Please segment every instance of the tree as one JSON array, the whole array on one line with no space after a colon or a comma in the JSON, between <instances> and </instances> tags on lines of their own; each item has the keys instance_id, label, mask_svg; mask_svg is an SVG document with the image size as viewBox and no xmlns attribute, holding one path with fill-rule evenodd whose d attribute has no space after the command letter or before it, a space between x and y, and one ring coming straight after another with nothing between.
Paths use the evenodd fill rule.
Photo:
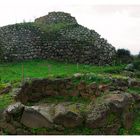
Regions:
<instances>
[{"instance_id":1,"label":"tree","mask_svg":"<svg viewBox=\"0 0 140 140\"><path fill-rule=\"evenodd\" d=\"M140 60L140 53L139 51L138 57Z\"/></svg>"},{"instance_id":2,"label":"tree","mask_svg":"<svg viewBox=\"0 0 140 140\"><path fill-rule=\"evenodd\" d=\"M129 63L133 60L133 56L132 58L130 51L125 49L118 49L117 52L117 60L121 62L119 63Z\"/></svg>"}]
</instances>

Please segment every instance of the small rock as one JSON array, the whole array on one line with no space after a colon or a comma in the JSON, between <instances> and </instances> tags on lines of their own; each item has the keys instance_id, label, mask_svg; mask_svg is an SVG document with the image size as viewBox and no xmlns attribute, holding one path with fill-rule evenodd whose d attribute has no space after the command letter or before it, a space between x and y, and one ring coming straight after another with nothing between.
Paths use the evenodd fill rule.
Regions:
<instances>
[{"instance_id":1,"label":"small rock","mask_svg":"<svg viewBox=\"0 0 140 140\"><path fill-rule=\"evenodd\" d=\"M84 75L80 73L76 73L75 72L74 77L79 78L80 78Z\"/></svg>"},{"instance_id":2,"label":"small rock","mask_svg":"<svg viewBox=\"0 0 140 140\"><path fill-rule=\"evenodd\" d=\"M108 91L109 87L108 85L102 85L104 84L100 85L98 86L100 87L98 87L101 92L105 92Z\"/></svg>"},{"instance_id":3,"label":"small rock","mask_svg":"<svg viewBox=\"0 0 140 140\"><path fill-rule=\"evenodd\" d=\"M0 122L0 128L5 129L7 129L5 130L9 133L7 134L14 134L12 135L16 134L16 130L14 126L9 123L5 122Z\"/></svg>"},{"instance_id":4,"label":"small rock","mask_svg":"<svg viewBox=\"0 0 140 140\"><path fill-rule=\"evenodd\" d=\"M54 125L54 128L59 131L63 131L64 129L65 128L61 125Z\"/></svg>"},{"instance_id":5,"label":"small rock","mask_svg":"<svg viewBox=\"0 0 140 140\"><path fill-rule=\"evenodd\" d=\"M125 70L132 71L134 70L134 65L132 64L128 64L125 68Z\"/></svg>"},{"instance_id":6,"label":"small rock","mask_svg":"<svg viewBox=\"0 0 140 140\"><path fill-rule=\"evenodd\" d=\"M24 109L24 105L19 102L17 102L13 104L8 106L4 111L4 114L3 112L5 120L8 122L12 121L15 116L16 116L16 120L19 116L20 118L20 113L21 115Z\"/></svg>"},{"instance_id":7,"label":"small rock","mask_svg":"<svg viewBox=\"0 0 140 140\"><path fill-rule=\"evenodd\" d=\"M9 114L16 114L23 111L24 107L24 105L19 102L17 102L13 104L7 107L8 108L4 111L7 112Z\"/></svg>"},{"instance_id":8,"label":"small rock","mask_svg":"<svg viewBox=\"0 0 140 140\"><path fill-rule=\"evenodd\" d=\"M4 88L5 89L0 90L0 95L8 93L11 91L12 87L10 85Z\"/></svg>"},{"instance_id":9,"label":"small rock","mask_svg":"<svg viewBox=\"0 0 140 140\"><path fill-rule=\"evenodd\" d=\"M77 89L81 91L81 90L85 90L86 88L86 83L83 81L82 81L77 85Z\"/></svg>"}]
</instances>

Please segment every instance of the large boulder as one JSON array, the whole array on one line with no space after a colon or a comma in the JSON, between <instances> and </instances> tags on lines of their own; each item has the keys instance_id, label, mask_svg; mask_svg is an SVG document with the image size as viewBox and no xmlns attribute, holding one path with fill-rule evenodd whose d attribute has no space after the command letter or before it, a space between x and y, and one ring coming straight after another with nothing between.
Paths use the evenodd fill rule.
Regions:
<instances>
[{"instance_id":1,"label":"large boulder","mask_svg":"<svg viewBox=\"0 0 140 140\"><path fill-rule=\"evenodd\" d=\"M65 127L66 128L73 128L81 125L83 121L83 118L80 114L79 109L76 108L77 105L75 104L71 105L67 104L58 104L55 108L54 122L57 124L59 124Z\"/></svg>"},{"instance_id":2,"label":"large boulder","mask_svg":"<svg viewBox=\"0 0 140 140\"><path fill-rule=\"evenodd\" d=\"M6 121L9 122L13 121L15 119L20 119L20 118L22 114L24 109L24 105L19 102L15 102L17 103L14 103L10 105L4 110L3 114L5 118Z\"/></svg>"},{"instance_id":3,"label":"large boulder","mask_svg":"<svg viewBox=\"0 0 140 140\"><path fill-rule=\"evenodd\" d=\"M48 128L52 128L52 123L51 114L49 114L49 112L51 108L48 107L47 109L47 107L43 109L42 108L33 106L34 107L27 107L25 108L21 119L21 123L27 127L32 128L40 128L44 127Z\"/></svg>"},{"instance_id":4,"label":"large boulder","mask_svg":"<svg viewBox=\"0 0 140 140\"><path fill-rule=\"evenodd\" d=\"M129 94L127 93L124 93L120 94L109 94L104 96L99 100L94 103L91 108L87 116L86 121L86 126L92 128L102 128L105 133L108 134L116 134L121 126L123 122L123 127L128 129L131 128L132 124L133 116L133 112L134 111L130 112L130 109L132 109L132 104L133 106L134 101L133 97ZM122 117L123 115L123 119Z\"/></svg>"},{"instance_id":5,"label":"large boulder","mask_svg":"<svg viewBox=\"0 0 140 140\"><path fill-rule=\"evenodd\" d=\"M75 104L65 103L61 103L59 104L47 104L36 106L26 107L24 111L21 119L21 123L30 128L43 128L41 127L51 128L56 127L56 125L60 127L60 126L68 128L72 128L78 126L82 124L83 120L82 116L80 114L80 110L76 108L79 106Z\"/></svg>"}]
</instances>

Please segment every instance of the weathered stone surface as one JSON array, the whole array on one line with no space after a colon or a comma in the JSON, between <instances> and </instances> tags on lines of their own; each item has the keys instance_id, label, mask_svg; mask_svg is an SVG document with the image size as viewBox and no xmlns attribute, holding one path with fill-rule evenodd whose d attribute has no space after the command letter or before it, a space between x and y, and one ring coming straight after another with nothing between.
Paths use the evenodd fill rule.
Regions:
<instances>
[{"instance_id":1,"label":"weathered stone surface","mask_svg":"<svg viewBox=\"0 0 140 140\"><path fill-rule=\"evenodd\" d=\"M91 109L91 110L87 116L86 121L86 126L92 128L103 128L106 130L110 130L109 127L113 128L113 125L118 126L113 129L114 133L115 132L121 127L121 114L125 115L123 119L124 127L129 128L131 127L133 118L132 119L133 113L134 112L129 113L129 109L134 102L134 100L132 96L130 94L126 93L121 93L123 94L111 94L103 96L100 101L96 102ZM125 110L128 109L128 111Z\"/></svg>"},{"instance_id":2,"label":"weathered stone surface","mask_svg":"<svg viewBox=\"0 0 140 140\"><path fill-rule=\"evenodd\" d=\"M128 112L124 112L123 117L123 127L126 129L130 129L132 126L134 118L134 112L132 110L131 112L127 111Z\"/></svg>"},{"instance_id":3,"label":"weathered stone surface","mask_svg":"<svg viewBox=\"0 0 140 140\"><path fill-rule=\"evenodd\" d=\"M136 93L133 93L131 94L136 102L140 102L140 95Z\"/></svg>"},{"instance_id":4,"label":"weathered stone surface","mask_svg":"<svg viewBox=\"0 0 140 140\"><path fill-rule=\"evenodd\" d=\"M99 87L98 87L100 92L105 92L109 90L109 86L108 85L102 84L103 85L99 85Z\"/></svg>"},{"instance_id":5,"label":"weathered stone surface","mask_svg":"<svg viewBox=\"0 0 140 140\"><path fill-rule=\"evenodd\" d=\"M74 104L64 103L62 104L56 104L58 105L52 104L45 104L41 106L36 106L28 107L28 108L26 107L24 111L21 119L21 123L28 127L33 128L39 128L43 127L50 128L54 127L56 128L56 125L53 124L57 124L57 126L63 126L67 128L72 128L78 126L82 124L83 120L82 116L80 114L80 110L76 108L76 105ZM59 127L56 129L63 129Z\"/></svg>"},{"instance_id":6,"label":"weathered stone surface","mask_svg":"<svg viewBox=\"0 0 140 140\"><path fill-rule=\"evenodd\" d=\"M74 17L67 13L59 12L52 12L47 15L43 17L36 19L34 23L24 23L11 25L0 28L0 61L24 60L39 59L53 59L61 61L79 63L90 64L103 65L112 64L112 61L116 53L115 48L104 39L100 37L100 35L95 31L84 27L78 24ZM58 25L57 31L55 30ZM51 69L48 65L47 68Z\"/></svg>"},{"instance_id":7,"label":"weathered stone surface","mask_svg":"<svg viewBox=\"0 0 140 140\"><path fill-rule=\"evenodd\" d=\"M72 79L70 78L64 79L58 78L60 79L38 79L27 81L16 91L15 90L14 96L16 101L19 101L25 104L26 103L29 101L36 101L41 99L46 98L50 96L75 96L79 97L80 96L84 98L89 98L89 99L100 96L101 91L104 92L108 90L108 86L106 85L101 85L103 86L99 88L96 83L87 84L83 81L82 81L78 84L76 84L72 83Z\"/></svg>"},{"instance_id":8,"label":"weathered stone surface","mask_svg":"<svg viewBox=\"0 0 140 140\"><path fill-rule=\"evenodd\" d=\"M9 134L16 134L16 130L14 126L9 123L5 122L0 122L0 127L1 129L5 129L8 133Z\"/></svg>"},{"instance_id":9,"label":"weathered stone surface","mask_svg":"<svg viewBox=\"0 0 140 140\"><path fill-rule=\"evenodd\" d=\"M104 127L106 122L107 114L109 111L109 106L108 106L105 104L100 104L102 105L94 106L93 110L89 113L86 119L86 126L88 127L95 128Z\"/></svg>"},{"instance_id":10,"label":"weathered stone surface","mask_svg":"<svg viewBox=\"0 0 140 140\"><path fill-rule=\"evenodd\" d=\"M72 128L74 129L81 126L93 129L93 134L106 134L110 135L118 134L118 130L122 127L128 130L132 127L132 123L134 118L134 111L136 103L137 98L133 95L123 92L122 92L118 94L113 93L107 94L105 94L92 102L90 104L84 103L63 102L61 103L47 103L41 104L34 106L24 106L24 111L21 117L21 120L17 119L10 121L9 123L5 122L0 123L0 126L1 130L9 128L8 129L8 133L11 134L19 134L19 135L23 134L27 135L33 133L29 130L32 128L51 128L52 131L47 131L47 129L42 129L45 131L36 132L36 134L59 134L59 133L63 134L64 129L67 128ZM9 109L9 111L13 114L15 113L14 109ZM100 130L100 132L98 131L95 130ZM16 126L16 131L15 129Z\"/></svg>"},{"instance_id":11,"label":"weathered stone surface","mask_svg":"<svg viewBox=\"0 0 140 140\"><path fill-rule=\"evenodd\" d=\"M111 104L113 108L114 107L117 109L124 109L131 105L133 102L134 104L134 100L131 94L127 93L123 93L121 94L114 94L110 95L112 94L108 95L107 95L103 97L104 99L103 100L109 104Z\"/></svg>"},{"instance_id":12,"label":"weathered stone surface","mask_svg":"<svg viewBox=\"0 0 140 140\"><path fill-rule=\"evenodd\" d=\"M77 24L77 23L76 19L69 14L68 13L60 12L51 12L46 16L45 16L35 19L35 22L42 24L53 24L60 23L64 23L67 24L65 23L72 24Z\"/></svg>"},{"instance_id":13,"label":"weathered stone surface","mask_svg":"<svg viewBox=\"0 0 140 140\"><path fill-rule=\"evenodd\" d=\"M19 102L16 102L16 103L9 105L5 111L6 113L11 114L17 114L23 111L24 107L24 105Z\"/></svg>"},{"instance_id":14,"label":"weathered stone surface","mask_svg":"<svg viewBox=\"0 0 140 140\"><path fill-rule=\"evenodd\" d=\"M73 109L76 107L71 107L73 108L72 110L70 105L62 104L58 104L55 108L54 122L57 124L63 125L65 128L73 128L81 125L83 121L83 119L79 112Z\"/></svg>"},{"instance_id":15,"label":"weathered stone surface","mask_svg":"<svg viewBox=\"0 0 140 140\"><path fill-rule=\"evenodd\" d=\"M23 103L27 103L29 101L35 101L41 99L45 97L54 96L67 96L72 94L70 93L69 93L67 89L72 88L75 86L71 83L71 79L68 78L64 79L59 78L57 79L52 80L50 79L34 79L31 81L27 81L21 85L21 86L17 91L13 92L13 95L16 101L19 101Z\"/></svg>"},{"instance_id":16,"label":"weathered stone surface","mask_svg":"<svg viewBox=\"0 0 140 140\"><path fill-rule=\"evenodd\" d=\"M9 122L13 121L16 116L16 119L19 117L20 120L21 114L22 114L24 109L24 105L19 102L15 102L17 103L14 103L10 105L5 109L3 113L5 120L5 121Z\"/></svg>"},{"instance_id":17,"label":"weathered stone surface","mask_svg":"<svg viewBox=\"0 0 140 140\"><path fill-rule=\"evenodd\" d=\"M52 124L50 116L48 115L51 115L46 112L45 114L45 118L39 111L39 108L33 107L32 108L26 107L24 111L21 119L21 123L27 127L32 128L40 128L44 127L48 128L52 128ZM45 110L44 111L45 113Z\"/></svg>"},{"instance_id":18,"label":"weathered stone surface","mask_svg":"<svg viewBox=\"0 0 140 140\"><path fill-rule=\"evenodd\" d=\"M82 81L77 85L77 89L80 91L82 91L86 89L86 83L83 81Z\"/></svg>"}]
</instances>

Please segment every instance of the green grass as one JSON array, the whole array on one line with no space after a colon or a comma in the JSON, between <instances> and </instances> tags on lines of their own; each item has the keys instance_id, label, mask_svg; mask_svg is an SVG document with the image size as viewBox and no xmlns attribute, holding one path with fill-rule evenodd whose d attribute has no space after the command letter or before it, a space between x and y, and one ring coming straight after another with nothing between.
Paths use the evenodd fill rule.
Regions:
<instances>
[{"instance_id":1,"label":"green grass","mask_svg":"<svg viewBox=\"0 0 140 140\"><path fill-rule=\"evenodd\" d=\"M1 95L0 98L0 109L4 109L5 108L13 102L14 102L12 97L8 94L3 94L5 95Z\"/></svg>"},{"instance_id":2,"label":"green grass","mask_svg":"<svg viewBox=\"0 0 140 140\"><path fill-rule=\"evenodd\" d=\"M140 87L130 87L128 90L129 93L136 93L140 94Z\"/></svg>"},{"instance_id":3,"label":"green grass","mask_svg":"<svg viewBox=\"0 0 140 140\"><path fill-rule=\"evenodd\" d=\"M140 111L138 111L137 110L136 115L134 122L130 131L129 130L129 134L134 135L140 135Z\"/></svg>"},{"instance_id":4,"label":"green grass","mask_svg":"<svg viewBox=\"0 0 140 140\"><path fill-rule=\"evenodd\" d=\"M34 60L30 61L19 62L5 63L1 63L0 66L0 89L3 89L6 85L10 83L14 86L20 85L19 84L22 79L22 74L23 76L22 70L22 66L24 66L24 78L45 78L50 77L48 78L63 77L69 77L76 73L81 73L85 75L79 79L73 78L73 82L76 84L81 80L86 82L87 83L95 82L98 83L109 83L109 77L110 75L115 78L125 78L122 74L121 76L121 71L124 69L125 65L113 66L98 66L79 64L80 65L75 64L60 62L49 60ZM78 102L86 104L90 104L91 100L78 97L64 97L56 96L55 98L53 97L49 97L38 102L36 103L53 103L51 102L58 103L64 101L69 101L74 103ZM132 127L131 131L125 130L121 127L119 134L140 134L140 113L138 113ZM85 128L81 127L82 128L72 129L68 129L64 130L64 134L92 134L94 133L92 129ZM5 95L0 95L0 109L6 108L7 106L13 102L14 102L12 97L8 94L3 94ZM132 93L135 92L139 94L140 92L140 88L130 88L129 87L128 92ZM39 131L46 131L46 129L32 129L33 133L37 133ZM29 103L29 105L33 105L35 103L31 102L33 103ZM112 122L112 116L110 121L108 122Z\"/></svg>"},{"instance_id":5,"label":"green grass","mask_svg":"<svg viewBox=\"0 0 140 140\"><path fill-rule=\"evenodd\" d=\"M129 130L123 129L125 128L120 128L119 133L117 134L122 135L140 135L140 112L138 109L135 113L135 117L134 121L132 125L132 128Z\"/></svg>"},{"instance_id":6,"label":"green grass","mask_svg":"<svg viewBox=\"0 0 140 140\"><path fill-rule=\"evenodd\" d=\"M34 105L35 104L50 103L55 103L53 104L57 103L56 104L58 103L65 102L78 103L76 102L80 103L89 104L92 100L91 99L87 99L80 97L76 97L66 96L68 97L64 96L52 96L54 97L49 97L39 100L41 101L35 102L28 102L27 105L30 106Z\"/></svg>"},{"instance_id":7,"label":"green grass","mask_svg":"<svg viewBox=\"0 0 140 140\"><path fill-rule=\"evenodd\" d=\"M5 63L0 63L0 89L3 89L7 84L11 83L13 85L11 86L17 87L20 83L22 79L22 64L24 67L24 78L38 78L57 77L67 77L71 76L76 73L82 73L84 74L89 73L89 72L93 74L83 76L82 78L78 80L74 78L73 81L74 83L78 82L82 80L88 83L95 82L100 83L100 82L104 83L108 83L110 81L109 80L106 75L111 71L120 70L124 68L124 66L105 66L101 67L88 65L79 64L77 67L77 64L72 64L68 63L60 62L49 60L34 60L30 61L19 62ZM8 106L13 100L8 93L4 95L0 95L0 108L3 108ZM76 98L72 98L68 100L70 100L74 102L79 101L83 102L85 101ZM57 98L55 99L49 99L50 101L55 100L59 101L62 100Z\"/></svg>"},{"instance_id":8,"label":"green grass","mask_svg":"<svg viewBox=\"0 0 140 140\"><path fill-rule=\"evenodd\" d=\"M71 135L69 134L78 135L92 135L94 131L93 129L84 127L78 127L76 128L65 128L64 132L63 130L65 136L66 135Z\"/></svg>"},{"instance_id":9,"label":"green grass","mask_svg":"<svg viewBox=\"0 0 140 140\"><path fill-rule=\"evenodd\" d=\"M62 134L65 135L92 135L94 131L93 129L84 127L79 127L75 128L66 128L62 131L61 136ZM31 133L35 135L45 132L44 133L48 134L46 133L51 134L53 132L58 133L56 132L59 132L54 129L40 128L34 128L30 129Z\"/></svg>"},{"instance_id":10,"label":"green grass","mask_svg":"<svg viewBox=\"0 0 140 140\"><path fill-rule=\"evenodd\" d=\"M40 78L53 77L62 76L60 77L70 76L74 74L75 73L85 73L92 72L96 74L110 73L110 71L119 71L123 69L124 67L124 65L118 66L103 66L101 67L97 66L93 66L80 64L79 63L78 68L76 64L73 64L53 61L47 60L35 60L31 61L17 62L10 63L6 63L0 64L0 82L3 83L10 83L8 82L15 83L22 80L22 64L24 67L24 77L27 78Z\"/></svg>"}]
</instances>

